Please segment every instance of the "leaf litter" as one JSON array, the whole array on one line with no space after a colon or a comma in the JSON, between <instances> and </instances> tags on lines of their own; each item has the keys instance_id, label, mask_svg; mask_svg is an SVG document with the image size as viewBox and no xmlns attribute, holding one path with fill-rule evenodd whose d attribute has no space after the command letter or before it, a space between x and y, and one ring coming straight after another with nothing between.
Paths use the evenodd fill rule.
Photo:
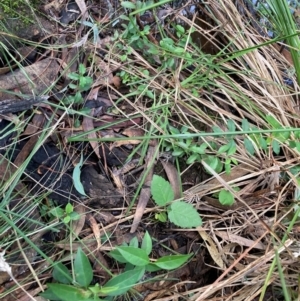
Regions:
<instances>
[{"instance_id":1,"label":"leaf litter","mask_svg":"<svg viewBox=\"0 0 300 301\"><path fill-rule=\"evenodd\" d=\"M298 227L289 228L289 240L281 242L295 209L292 195L298 184L298 147L296 138L287 145L280 135L235 137L233 157L240 163L236 166L232 164L230 174L213 172L205 157L188 166L185 158L199 158L188 152L186 157L178 158L171 157L171 162L160 162L163 141L153 137L170 133L166 123L175 128L186 126L193 132L211 132L217 127L225 131L230 119L233 129L246 125L256 129L297 127L299 111L295 94L299 84L293 79L293 87L285 85L286 72L293 63L289 49L275 42L231 58L222 54L215 59L223 62L216 67L224 69L215 77L210 77L213 67L211 57L225 46L238 54L246 49L270 41L265 35L255 32L255 25L248 26L247 6L236 7L231 0L209 1L204 4L197 3L197 14L189 15L192 5L159 6L157 10L128 14L134 3L125 2L117 14L136 18L136 25L143 34L136 42L122 35L117 46L115 35L125 30L109 6L100 8L90 7L83 1L76 0L76 7L62 6L59 0L50 2L43 6L59 29L38 38L42 42L36 43L30 38L20 41L37 46L10 62L1 57L3 63L0 70L1 101L14 100L7 105L23 102L15 110L1 112L6 115L1 122L1 184L5 193L2 203L14 209L15 215L11 219L22 232L30 237L35 245L56 261L66 260L83 245L83 251L100 267L102 262L111 270L114 264L106 253L126 237L147 230L157 240L153 256L159 260L158 254L170 255L168 250L172 249L182 256L193 252L194 256L189 263L175 274L165 274L166 279L177 278L176 282L165 280L163 286L142 284L136 287L145 300L176 300L178 295L189 296L190 300L208 300L214 297L226 300L254 300L266 290L266 295L279 288L280 278L277 269L267 284L263 284L277 252L287 275L287 285L294 289L297 282L299 247L296 242L299 235ZM167 178L175 196L171 198L166 194L167 202L182 198L202 216L203 228L192 229L196 218L191 219L188 229L177 229L173 223L161 223L153 217L160 209L153 202L150 191L154 173ZM9 226L2 222L2 250L7 250L7 263L1 253L2 270L19 263L24 269L14 269L15 279L20 280L26 275L29 284L34 277L23 259ZM49 212L53 206L64 206L69 202L78 203L81 217L72 227L73 239L66 242L68 233ZM184 30L173 31L174 25L194 26L196 31L188 33L202 46L204 61L178 56L190 52L192 45L183 43L173 46ZM31 264L37 276L52 281L45 269L47 260L25 241L22 246L33 255ZM191 152L196 151L200 142L192 139L178 140L162 138L174 146L185 147ZM224 147L225 136L216 138L212 136L204 139L211 155L218 156L214 144ZM1 292L3 300L25 297L18 284L14 290ZM150 44L163 46L165 51L177 50L176 65ZM83 84L88 77L93 79L92 87L85 92L71 75L76 73ZM218 199L223 188L233 199L233 205L221 204ZM43 132L51 128L47 140L35 150L36 144ZM161 24L168 30L169 41L158 34ZM18 183L13 182L19 168L24 174ZM27 210L36 211L34 228ZM37 152L24 168L20 169L32 151ZM33 285L25 287L36 295L41 291ZM0 285L15 285L4 277ZM151 43L139 46L145 36ZM86 67L83 73L77 71L81 63ZM203 75L196 82L192 82L195 74ZM41 235L34 238L31 231L40 231ZM33 62L23 63L33 53ZM45 236L43 230L45 226L52 228ZM91 20L99 20L92 26L87 26ZM257 148L256 140L261 141L262 149ZM276 245L272 245L271 237L277 238ZM171 106L171 110L164 116L165 108ZM32 104L25 99L41 100ZM255 23L255 16L250 14L251 23ZM179 215L171 218L171 222L180 219ZM246 38L236 38L242 31ZM193 142L199 143L196 147L188 147ZM226 152L230 148L226 146L219 150ZM101 286L110 279L106 276ZM68 96L72 102L63 102ZM98 27L104 25L100 35ZM4 51L14 51L3 46ZM47 243L53 246L47 249Z\"/></svg>"}]
</instances>

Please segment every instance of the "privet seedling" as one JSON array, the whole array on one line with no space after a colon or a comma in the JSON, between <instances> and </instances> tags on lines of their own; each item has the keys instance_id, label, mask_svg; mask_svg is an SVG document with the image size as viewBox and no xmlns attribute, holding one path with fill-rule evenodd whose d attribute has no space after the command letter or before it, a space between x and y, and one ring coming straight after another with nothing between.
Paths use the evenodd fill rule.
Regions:
<instances>
[{"instance_id":1,"label":"privet seedling","mask_svg":"<svg viewBox=\"0 0 300 301\"><path fill-rule=\"evenodd\" d=\"M173 223L178 226L184 228L188 228L197 227L202 225L202 220L197 211L192 205L183 201L178 201L172 202L174 199L174 192L170 183L158 175L154 175L152 180L151 187L151 192L153 199L158 206L164 206L166 211L156 214L156 218L161 221L164 222L168 219Z\"/></svg>"},{"instance_id":2,"label":"privet seedling","mask_svg":"<svg viewBox=\"0 0 300 301\"><path fill-rule=\"evenodd\" d=\"M57 263L54 267L53 272L53 278L56 282L47 284L47 290L40 295L49 300L64 301L84 301L105 301L112 300L113 297L123 295L127 292L140 281L146 272L152 272L162 270L172 270L178 268L189 260L192 254L182 255L170 255L164 256L156 260L151 259L149 256L152 251L152 240L148 232L146 232L143 239L140 247L136 237L131 240L129 245L125 244L116 248L109 253L111 257L120 263L125 263L125 272L112 277L103 287L98 284L91 285L93 278L93 270L89 260L80 247L75 257L73 267L73 274L67 267L61 263Z\"/></svg>"}]
</instances>

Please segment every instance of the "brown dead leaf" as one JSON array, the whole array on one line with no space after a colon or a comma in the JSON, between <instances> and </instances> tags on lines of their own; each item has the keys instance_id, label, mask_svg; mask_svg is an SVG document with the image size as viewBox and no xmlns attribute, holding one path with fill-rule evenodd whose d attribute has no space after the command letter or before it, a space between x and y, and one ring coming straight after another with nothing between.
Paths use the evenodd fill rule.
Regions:
<instances>
[{"instance_id":1,"label":"brown dead leaf","mask_svg":"<svg viewBox=\"0 0 300 301\"><path fill-rule=\"evenodd\" d=\"M156 158L153 157L157 154L157 146L158 148L157 144L155 147L151 146L149 146L146 158L146 164L144 172L148 172L145 179L143 187L140 194L137 206L132 225L130 231L130 233L134 233L136 231L141 220L145 209L150 198L151 194L150 188L153 175L154 163Z\"/></svg>"},{"instance_id":2,"label":"brown dead leaf","mask_svg":"<svg viewBox=\"0 0 300 301\"><path fill-rule=\"evenodd\" d=\"M94 126L93 119L90 117L84 116L83 119L82 123L82 127L84 132L89 132L87 135L90 141L89 142L98 158L100 159L101 157L99 151L99 149L98 142L94 140L96 140L97 136L95 131L92 130L94 130ZM93 114L93 112L90 113ZM93 108L92 111L94 110Z\"/></svg>"},{"instance_id":3,"label":"brown dead leaf","mask_svg":"<svg viewBox=\"0 0 300 301\"><path fill-rule=\"evenodd\" d=\"M52 58L47 58L37 62L29 66L21 68L23 70L15 70L14 72L3 75L0 76L0 83L1 91L7 90L13 92L16 90L25 95L39 95L43 93L46 89L50 87L57 78L59 67L58 63ZM0 92L0 100L10 99L12 94L4 92ZM26 74L26 76L23 75Z\"/></svg>"},{"instance_id":4,"label":"brown dead leaf","mask_svg":"<svg viewBox=\"0 0 300 301\"><path fill-rule=\"evenodd\" d=\"M96 220L95 219L92 214L88 214L87 216L87 220L92 230L97 242L97 249L100 249L101 247L101 235L99 229L99 227Z\"/></svg>"},{"instance_id":5,"label":"brown dead leaf","mask_svg":"<svg viewBox=\"0 0 300 301\"><path fill-rule=\"evenodd\" d=\"M240 236L235 234L224 232L226 231L217 231L216 229L215 234L218 236L227 241L232 242L238 243L240 245L248 247L252 247L254 245L254 241ZM256 243L253 248L254 248L262 250L265 250L266 248L261 242Z\"/></svg>"},{"instance_id":6,"label":"brown dead leaf","mask_svg":"<svg viewBox=\"0 0 300 301\"><path fill-rule=\"evenodd\" d=\"M176 200L177 199L181 198L180 180L178 172L174 165L169 162L167 162L161 161L162 164L167 175L169 181L171 185L174 192L174 196Z\"/></svg>"},{"instance_id":7,"label":"brown dead leaf","mask_svg":"<svg viewBox=\"0 0 300 301\"><path fill-rule=\"evenodd\" d=\"M25 130L21 135L22 136L29 136L34 134L38 132L43 127L45 120L45 116L41 114L35 114L32 119L31 122L28 123Z\"/></svg>"},{"instance_id":8,"label":"brown dead leaf","mask_svg":"<svg viewBox=\"0 0 300 301\"><path fill-rule=\"evenodd\" d=\"M211 256L214 261L221 269L225 269L225 265L222 259L221 255L218 250L215 244L212 239L208 236L205 230L204 230L200 227L197 228L198 232L204 241L209 252Z\"/></svg>"},{"instance_id":9,"label":"brown dead leaf","mask_svg":"<svg viewBox=\"0 0 300 301\"><path fill-rule=\"evenodd\" d=\"M84 226L86 218L85 211L86 211L86 207L83 205L79 203L75 205L74 211L80 215L80 217L78 220L74 220L72 223L72 233L76 234L74 236L73 234L74 239L79 236Z\"/></svg>"}]
</instances>

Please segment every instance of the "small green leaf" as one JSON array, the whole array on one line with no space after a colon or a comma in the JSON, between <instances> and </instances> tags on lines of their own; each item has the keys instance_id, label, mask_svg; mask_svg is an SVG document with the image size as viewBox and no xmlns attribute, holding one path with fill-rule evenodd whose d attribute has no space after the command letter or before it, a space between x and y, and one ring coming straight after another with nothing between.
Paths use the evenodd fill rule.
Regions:
<instances>
[{"instance_id":1,"label":"small green leaf","mask_svg":"<svg viewBox=\"0 0 300 301\"><path fill-rule=\"evenodd\" d=\"M166 270L170 270L175 269L179 267L186 262L187 262L192 255L193 254L188 254L186 255L173 255L165 256L160 258L155 262L153 264L161 268Z\"/></svg>"},{"instance_id":2,"label":"small green leaf","mask_svg":"<svg viewBox=\"0 0 300 301\"><path fill-rule=\"evenodd\" d=\"M138 243L139 245L138 240L136 236L132 238L129 243L129 246L136 248L138 248Z\"/></svg>"},{"instance_id":3,"label":"small green leaf","mask_svg":"<svg viewBox=\"0 0 300 301\"><path fill-rule=\"evenodd\" d=\"M72 72L67 75L69 79L70 78L72 80L79 80L80 76L79 74Z\"/></svg>"},{"instance_id":4,"label":"small green leaf","mask_svg":"<svg viewBox=\"0 0 300 301\"><path fill-rule=\"evenodd\" d=\"M70 203L68 203L65 208L65 212L68 214L71 214L69 213L73 212L73 205Z\"/></svg>"},{"instance_id":5,"label":"small green leaf","mask_svg":"<svg viewBox=\"0 0 300 301\"><path fill-rule=\"evenodd\" d=\"M173 200L174 200L174 193L172 187L168 181L157 175L154 175L151 184L151 193L156 204L160 206L164 206L167 203Z\"/></svg>"},{"instance_id":6,"label":"small green leaf","mask_svg":"<svg viewBox=\"0 0 300 301\"><path fill-rule=\"evenodd\" d=\"M79 70L78 68L79 73L81 76L85 74L86 72L86 66L85 68L84 64L79 64Z\"/></svg>"},{"instance_id":7,"label":"small green leaf","mask_svg":"<svg viewBox=\"0 0 300 301\"><path fill-rule=\"evenodd\" d=\"M155 215L155 219L159 220L159 221L164 223L167 222L167 216L166 212L159 212L161 213L156 213Z\"/></svg>"},{"instance_id":8,"label":"small green leaf","mask_svg":"<svg viewBox=\"0 0 300 301\"><path fill-rule=\"evenodd\" d=\"M207 156L203 158L204 162L212 168L216 173L220 173L222 171L223 167L223 165L221 161L218 157L214 156ZM208 171L206 172L210 174L210 172L209 170L205 170Z\"/></svg>"},{"instance_id":9,"label":"small green leaf","mask_svg":"<svg viewBox=\"0 0 300 301\"><path fill-rule=\"evenodd\" d=\"M64 223L67 224L71 221L71 219L70 215L68 215L64 217L63 220Z\"/></svg>"},{"instance_id":10,"label":"small green leaf","mask_svg":"<svg viewBox=\"0 0 300 301\"><path fill-rule=\"evenodd\" d=\"M148 264L149 263L149 259L147 254L145 250L129 246L122 246L116 248L124 258L125 259L130 263L136 266L144 266Z\"/></svg>"},{"instance_id":11,"label":"small green leaf","mask_svg":"<svg viewBox=\"0 0 300 301\"><path fill-rule=\"evenodd\" d=\"M116 289L106 294L109 296L118 296L124 294L142 278L145 272L145 268L144 266L142 267L136 267L135 269L125 272L114 277L106 283L106 284L102 287L106 289L109 288L114 288Z\"/></svg>"},{"instance_id":12,"label":"small green leaf","mask_svg":"<svg viewBox=\"0 0 300 301\"><path fill-rule=\"evenodd\" d=\"M244 141L244 145L247 151L250 155L254 155L255 151L255 149L253 145L252 141L247 138L245 138Z\"/></svg>"},{"instance_id":13,"label":"small green leaf","mask_svg":"<svg viewBox=\"0 0 300 301\"><path fill-rule=\"evenodd\" d=\"M202 225L202 220L199 215L196 209L190 204L182 201L178 201L171 204L168 208L168 216L170 221L174 223L174 224L183 228L188 228L197 227Z\"/></svg>"},{"instance_id":14,"label":"small green leaf","mask_svg":"<svg viewBox=\"0 0 300 301\"><path fill-rule=\"evenodd\" d=\"M136 9L136 7L135 3L128 1L122 1L121 4L122 7L129 9Z\"/></svg>"},{"instance_id":15,"label":"small green leaf","mask_svg":"<svg viewBox=\"0 0 300 301\"><path fill-rule=\"evenodd\" d=\"M67 267L60 262L59 262L54 265L53 272L52 274L54 279L59 282L65 284L70 284L73 280L70 274L70 272Z\"/></svg>"},{"instance_id":16,"label":"small green leaf","mask_svg":"<svg viewBox=\"0 0 300 301\"><path fill-rule=\"evenodd\" d=\"M89 291L70 285L54 283L48 283L47 285L50 290L58 297L60 301L71 301L69 300L75 301L84 300L88 298L92 293Z\"/></svg>"},{"instance_id":17,"label":"small green leaf","mask_svg":"<svg viewBox=\"0 0 300 301\"><path fill-rule=\"evenodd\" d=\"M63 217L65 213L63 209L59 207L55 207L53 208L48 212L57 218L59 218Z\"/></svg>"},{"instance_id":18,"label":"small green leaf","mask_svg":"<svg viewBox=\"0 0 300 301\"><path fill-rule=\"evenodd\" d=\"M73 181L75 189L81 194L85 196L86 196L86 194L84 190L83 186L80 179L81 169L83 161L83 157L81 153L81 158L79 163L76 165L73 171Z\"/></svg>"},{"instance_id":19,"label":"small green leaf","mask_svg":"<svg viewBox=\"0 0 300 301\"><path fill-rule=\"evenodd\" d=\"M231 206L234 202L234 197L232 193L224 189L222 189L219 194L219 202L223 205Z\"/></svg>"},{"instance_id":20,"label":"small green leaf","mask_svg":"<svg viewBox=\"0 0 300 301\"><path fill-rule=\"evenodd\" d=\"M146 254L149 255L151 253L152 249L152 241L151 237L148 232L149 231L146 231L143 238L141 247L144 251L145 249Z\"/></svg>"},{"instance_id":21,"label":"small green leaf","mask_svg":"<svg viewBox=\"0 0 300 301\"><path fill-rule=\"evenodd\" d=\"M272 128L277 129L281 129L282 127L282 126L277 120L277 119L270 114L268 114L267 113L266 118L268 122L272 127Z\"/></svg>"},{"instance_id":22,"label":"small green leaf","mask_svg":"<svg viewBox=\"0 0 300 301\"><path fill-rule=\"evenodd\" d=\"M258 142L259 142L259 146L262 148L260 149L267 150L268 146L266 140L261 136L260 135Z\"/></svg>"},{"instance_id":23,"label":"small green leaf","mask_svg":"<svg viewBox=\"0 0 300 301\"><path fill-rule=\"evenodd\" d=\"M225 153L229 150L230 146L229 142L228 144L221 146L219 150L218 151L219 154Z\"/></svg>"},{"instance_id":24,"label":"small green leaf","mask_svg":"<svg viewBox=\"0 0 300 301\"><path fill-rule=\"evenodd\" d=\"M242 127L243 131L249 131L250 130L250 126L248 120L247 119L243 119L242 122Z\"/></svg>"},{"instance_id":25,"label":"small green leaf","mask_svg":"<svg viewBox=\"0 0 300 301\"><path fill-rule=\"evenodd\" d=\"M228 131L230 132L234 132L236 128L235 124L233 120L229 119L227 122Z\"/></svg>"},{"instance_id":26,"label":"small green leaf","mask_svg":"<svg viewBox=\"0 0 300 301\"><path fill-rule=\"evenodd\" d=\"M81 286L86 287L90 284L93 278L93 271L89 260L81 248L78 248L78 249L74 262L75 279Z\"/></svg>"},{"instance_id":27,"label":"small green leaf","mask_svg":"<svg viewBox=\"0 0 300 301\"><path fill-rule=\"evenodd\" d=\"M190 165L191 164L192 164L196 161L198 160L199 162L200 158L199 154L195 153L193 154L187 158L186 164Z\"/></svg>"},{"instance_id":28,"label":"small green leaf","mask_svg":"<svg viewBox=\"0 0 300 301\"><path fill-rule=\"evenodd\" d=\"M280 152L280 145L278 141L274 139L273 141L272 139L272 148L275 154L278 155Z\"/></svg>"}]
</instances>

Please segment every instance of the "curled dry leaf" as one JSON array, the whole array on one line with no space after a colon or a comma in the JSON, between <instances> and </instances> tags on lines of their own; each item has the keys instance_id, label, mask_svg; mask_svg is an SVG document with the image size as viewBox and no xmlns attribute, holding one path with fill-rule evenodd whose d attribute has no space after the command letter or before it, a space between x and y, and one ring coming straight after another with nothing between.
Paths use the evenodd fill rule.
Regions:
<instances>
[{"instance_id":1,"label":"curled dry leaf","mask_svg":"<svg viewBox=\"0 0 300 301\"><path fill-rule=\"evenodd\" d=\"M222 259L221 255L212 239L207 235L206 231L201 228L197 228L198 232L202 238L204 240L208 250L212 258L215 262L221 269L225 269L225 265Z\"/></svg>"}]
</instances>

